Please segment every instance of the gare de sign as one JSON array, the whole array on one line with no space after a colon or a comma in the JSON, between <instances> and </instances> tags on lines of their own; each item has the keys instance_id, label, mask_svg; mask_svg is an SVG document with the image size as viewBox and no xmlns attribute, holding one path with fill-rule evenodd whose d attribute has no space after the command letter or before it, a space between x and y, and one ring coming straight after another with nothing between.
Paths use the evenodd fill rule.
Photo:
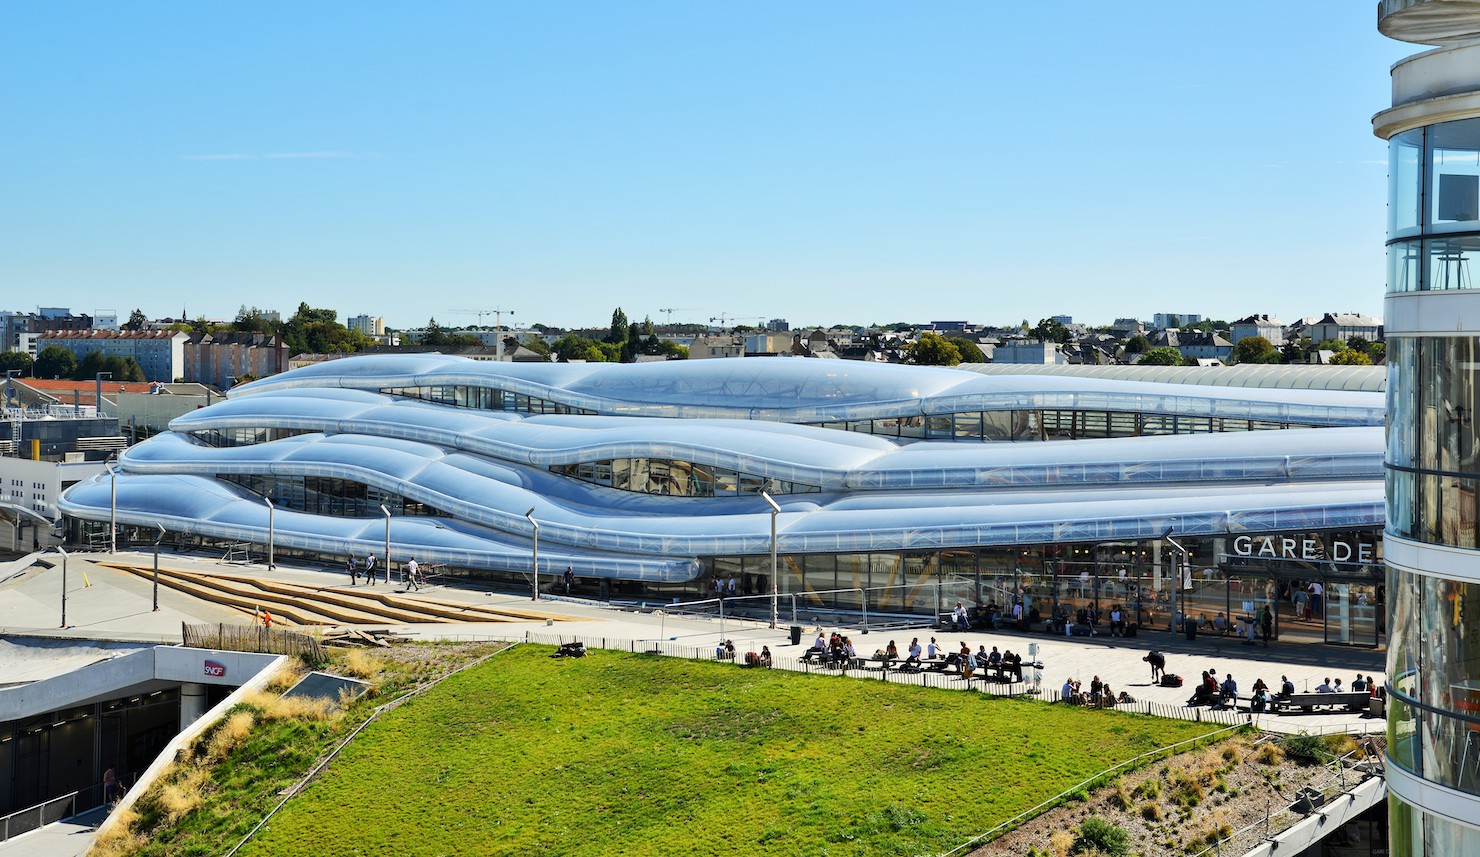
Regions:
<instances>
[{"instance_id":1,"label":"gare de sign","mask_svg":"<svg viewBox=\"0 0 1480 857\"><path fill-rule=\"evenodd\" d=\"M1237 556L1306 560L1369 563L1374 561L1374 545L1363 543L1353 543L1337 539L1331 540L1328 551L1320 539L1307 537L1299 538L1292 536L1244 536L1235 537L1233 544L1234 552Z\"/></svg>"}]
</instances>

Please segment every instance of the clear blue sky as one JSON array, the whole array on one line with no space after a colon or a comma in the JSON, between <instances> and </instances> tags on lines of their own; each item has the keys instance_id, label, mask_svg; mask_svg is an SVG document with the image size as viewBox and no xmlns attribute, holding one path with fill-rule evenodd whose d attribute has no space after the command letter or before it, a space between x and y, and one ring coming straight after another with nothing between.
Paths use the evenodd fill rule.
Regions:
<instances>
[{"instance_id":1,"label":"clear blue sky","mask_svg":"<svg viewBox=\"0 0 1480 857\"><path fill-rule=\"evenodd\" d=\"M790 2L82 3L15 0L0 8L0 309L47 306L231 317L241 303L289 313L300 303L385 316L394 327L475 322L455 309L506 306L521 323L604 324L619 303L629 315L694 320L724 313L816 324L952 319L1001 324L1066 312L1092 324L1165 310L1231 318L1266 311L1288 320L1328 310L1381 313L1386 147L1370 133L1370 116L1388 105L1388 65L1416 50L1378 35L1373 2L1314 0L1274 4L1181 2Z\"/></svg>"}]
</instances>

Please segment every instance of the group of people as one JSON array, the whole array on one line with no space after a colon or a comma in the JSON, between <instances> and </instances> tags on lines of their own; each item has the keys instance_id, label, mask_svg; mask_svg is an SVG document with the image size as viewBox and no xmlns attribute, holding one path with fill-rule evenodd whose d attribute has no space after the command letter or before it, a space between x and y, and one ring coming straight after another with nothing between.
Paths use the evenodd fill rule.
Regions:
<instances>
[{"instance_id":1,"label":"group of people","mask_svg":"<svg viewBox=\"0 0 1480 857\"><path fill-rule=\"evenodd\" d=\"M1188 705L1210 704L1214 708L1237 707L1238 686L1231 673L1226 673L1223 682L1218 682L1215 670L1204 670L1191 698L1187 700ZM1252 714L1276 710L1281 702L1289 700L1296 692L1294 682L1282 674L1279 691L1273 691L1260 677L1251 688L1249 709ZM1350 685L1350 691L1344 688L1340 678L1325 678L1313 691L1319 694L1327 693L1365 692L1374 697L1379 696L1379 687L1372 675L1364 676L1359 673Z\"/></svg>"},{"instance_id":2,"label":"group of people","mask_svg":"<svg viewBox=\"0 0 1480 857\"><path fill-rule=\"evenodd\" d=\"M378 560L373 551L361 561L352 555L347 557L345 567L346 572L350 577L352 586L358 585L360 576L364 577L366 585L375 585L378 568ZM427 583L423 570L415 558L410 558L404 566L404 584L407 589L418 590Z\"/></svg>"},{"instance_id":3,"label":"group of people","mask_svg":"<svg viewBox=\"0 0 1480 857\"><path fill-rule=\"evenodd\" d=\"M989 653L984 645L980 645L974 653L970 648L968 643L962 642L958 650L945 656L944 663L946 667L958 669L963 677L969 679L978 672L994 673L1006 681L1010 675L1014 681L1023 681L1022 657L1009 650L1001 651L994 645ZM935 638L931 638L931 649L939 649Z\"/></svg>"},{"instance_id":4,"label":"group of people","mask_svg":"<svg viewBox=\"0 0 1480 857\"><path fill-rule=\"evenodd\" d=\"M711 597L719 598L734 597L739 594L739 584L732 574L725 578L721 578L717 576L711 579L710 592Z\"/></svg>"},{"instance_id":5,"label":"group of people","mask_svg":"<svg viewBox=\"0 0 1480 857\"><path fill-rule=\"evenodd\" d=\"M1103 681L1097 674L1093 678L1087 691L1083 689L1082 683L1077 679L1067 679L1061 688L1060 695L1061 701L1072 704L1106 708L1121 703L1134 703L1135 699L1123 691L1117 696L1108 683Z\"/></svg>"}]
</instances>

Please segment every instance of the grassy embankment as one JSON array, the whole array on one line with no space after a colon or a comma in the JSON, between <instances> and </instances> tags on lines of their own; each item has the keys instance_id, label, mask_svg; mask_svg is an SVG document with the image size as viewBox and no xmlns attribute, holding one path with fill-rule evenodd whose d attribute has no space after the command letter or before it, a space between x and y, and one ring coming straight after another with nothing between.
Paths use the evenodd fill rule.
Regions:
<instances>
[{"instance_id":1,"label":"grassy embankment","mask_svg":"<svg viewBox=\"0 0 1480 857\"><path fill-rule=\"evenodd\" d=\"M248 855L384 854L865 855L938 853L1126 758L1213 730L1211 726L933 689L599 652L581 661L550 660L546 648L523 646L445 682L432 693L395 710L359 736L319 780L294 799L242 853ZM211 780L229 786L236 778L235 754L229 754ZM255 758L278 752L253 738L239 748ZM242 819L233 829L247 829L255 817Z\"/></svg>"}]
</instances>

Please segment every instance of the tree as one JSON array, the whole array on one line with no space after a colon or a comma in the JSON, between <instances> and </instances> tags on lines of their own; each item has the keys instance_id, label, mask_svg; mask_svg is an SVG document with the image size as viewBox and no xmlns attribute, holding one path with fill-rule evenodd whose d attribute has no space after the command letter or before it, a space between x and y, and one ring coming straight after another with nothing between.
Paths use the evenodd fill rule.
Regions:
<instances>
[{"instance_id":1,"label":"tree","mask_svg":"<svg viewBox=\"0 0 1480 857\"><path fill-rule=\"evenodd\" d=\"M1133 354L1142 354L1152 349L1150 342L1143 333L1137 333L1128 339L1124 347L1125 352Z\"/></svg>"},{"instance_id":2,"label":"tree","mask_svg":"<svg viewBox=\"0 0 1480 857\"><path fill-rule=\"evenodd\" d=\"M262 310L254 306L249 308L245 305L241 305L232 326L237 332L252 333L266 333L271 332L271 324L267 319Z\"/></svg>"},{"instance_id":3,"label":"tree","mask_svg":"<svg viewBox=\"0 0 1480 857\"><path fill-rule=\"evenodd\" d=\"M633 341L639 335L639 331L634 331L621 307L617 307L612 314L610 329L605 342L617 348L617 362L629 362L633 354L634 345Z\"/></svg>"},{"instance_id":4,"label":"tree","mask_svg":"<svg viewBox=\"0 0 1480 857\"><path fill-rule=\"evenodd\" d=\"M1180 328L1181 324L1179 317L1175 315L1170 315L1168 318L1167 328Z\"/></svg>"},{"instance_id":5,"label":"tree","mask_svg":"<svg viewBox=\"0 0 1480 857\"><path fill-rule=\"evenodd\" d=\"M1051 318L1046 318L1039 321L1033 329L1033 335L1041 341L1047 342L1051 341L1060 344L1066 344L1071 336L1068 330L1061 322Z\"/></svg>"},{"instance_id":6,"label":"tree","mask_svg":"<svg viewBox=\"0 0 1480 857\"><path fill-rule=\"evenodd\" d=\"M1322 341L1315 346L1315 350L1328 350L1334 353L1339 353L1349 349L1347 342L1341 339L1331 338Z\"/></svg>"},{"instance_id":7,"label":"tree","mask_svg":"<svg viewBox=\"0 0 1480 857\"><path fill-rule=\"evenodd\" d=\"M1234 361L1238 363L1259 363L1278 362L1278 354L1274 346L1266 338L1259 336L1251 336L1240 339L1234 347L1232 354Z\"/></svg>"},{"instance_id":8,"label":"tree","mask_svg":"<svg viewBox=\"0 0 1480 857\"><path fill-rule=\"evenodd\" d=\"M1155 365L1172 366L1183 365L1183 357L1177 349L1169 346L1164 346L1152 349L1144 354L1137 365Z\"/></svg>"},{"instance_id":9,"label":"tree","mask_svg":"<svg viewBox=\"0 0 1480 857\"><path fill-rule=\"evenodd\" d=\"M0 353L0 372L12 370L17 370L19 375L23 377L28 376L31 372L35 362L28 353L9 351Z\"/></svg>"},{"instance_id":10,"label":"tree","mask_svg":"<svg viewBox=\"0 0 1480 857\"><path fill-rule=\"evenodd\" d=\"M140 330L148 323L148 319L141 309L135 308L131 312L127 321L124 325L124 329L132 331L136 331Z\"/></svg>"},{"instance_id":11,"label":"tree","mask_svg":"<svg viewBox=\"0 0 1480 857\"><path fill-rule=\"evenodd\" d=\"M947 341L958 349L962 363L987 363L985 356L976 343L964 337L950 337Z\"/></svg>"},{"instance_id":12,"label":"tree","mask_svg":"<svg viewBox=\"0 0 1480 857\"><path fill-rule=\"evenodd\" d=\"M957 346L935 332L926 332L921 334L917 340L906 348L906 363L918 365L929 365L952 366L962 363L962 355Z\"/></svg>"},{"instance_id":13,"label":"tree","mask_svg":"<svg viewBox=\"0 0 1480 857\"><path fill-rule=\"evenodd\" d=\"M76 366L71 376L73 380L84 381L96 379L99 373L109 373L111 380L121 382L142 382L147 380L142 369L133 357L122 357L107 355L97 351L87 353Z\"/></svg>"},{"instance_id":14,"label":"tree","mask_svg":"<svg viewBox=\"0 0 1480 857\"><path fill-rule=\"evenodd\" d=\"M589 362L607 362L606 352L601 348L602 344L590 339L573 335L567 335L557 340L551 347L552 352L563 362L569 362L575 360L583 360Z\"/></svg>"},{"instance_id":15,"label":"tree","mask_svg":"<svg viewBox=\"0 0 1480 857\"><path fill-rule=\"evenodd\" d=\"M550 346L541 337L532 334L526 336L519 344L528 349L549 358L551 352Z\"/></svg>"},{"instance_id":16,"label":"tree","mask_svg":"<svg viewBox=\"0 0 1480 857\"><path fill-rule=\"evenodd\" d=\"M1368 366L1372 365L1372 360L1366 353L1351 349L1347 349L1336 353L1328 361L1330 365L1341 365Z\"/></svg>"},{"instance_id":17,"label":"tree","mask_svg":"<svg viewBox=\"0 0 1480 857\"><path fill-rule=\"evenodd\" d=\"M34 377L49 379L71 378L78 365L75 355L70 351L59 346L46 346L37 356L33 369Z\"/></svg>"}]
</instances>

